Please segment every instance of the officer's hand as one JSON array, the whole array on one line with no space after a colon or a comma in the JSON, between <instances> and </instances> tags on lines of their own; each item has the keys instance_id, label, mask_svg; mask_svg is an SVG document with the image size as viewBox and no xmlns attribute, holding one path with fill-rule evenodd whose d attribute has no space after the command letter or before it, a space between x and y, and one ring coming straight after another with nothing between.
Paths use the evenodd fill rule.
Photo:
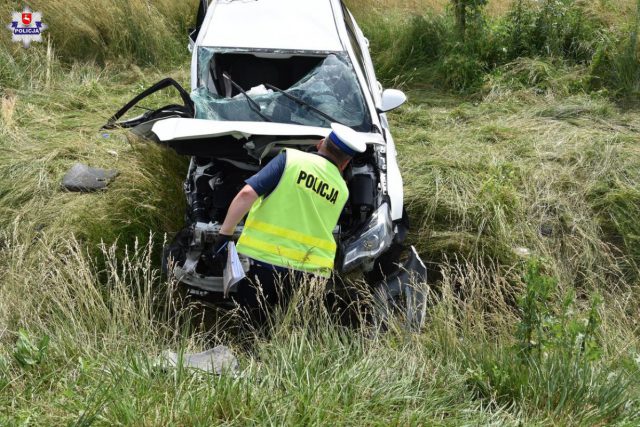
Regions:
<instances>
[{"instance_id":1,"label":"officer's hand","mask_svg":"<svg viewBox=\"0 0 640 427\"><path fill-rule=\"evenodd\" d=\"M214 256L224 252L223 249L226 249L228 242L232 240L233 235L227 235L220 233L219 233L215 240L214 244L213 249Z\"/></svg>"}]
</instances>

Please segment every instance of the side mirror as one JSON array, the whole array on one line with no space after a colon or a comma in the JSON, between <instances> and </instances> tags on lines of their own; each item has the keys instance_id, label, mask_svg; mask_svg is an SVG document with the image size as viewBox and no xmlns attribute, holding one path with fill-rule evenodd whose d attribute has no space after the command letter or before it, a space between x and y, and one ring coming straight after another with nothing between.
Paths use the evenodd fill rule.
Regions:
<instances>
[{"instance_id":1,"label":"side mirror","mask_svg":"<svg viewBox=\"0 0 640 427\"><path fill-rule=\"evenodd\" d=\"M382 94L381 105L378 109L381 113L393 110L393 109L397 108L406 102L407 98L405 94L402 91L394 89L385 89Z\"/></svg>"}]
</instances>

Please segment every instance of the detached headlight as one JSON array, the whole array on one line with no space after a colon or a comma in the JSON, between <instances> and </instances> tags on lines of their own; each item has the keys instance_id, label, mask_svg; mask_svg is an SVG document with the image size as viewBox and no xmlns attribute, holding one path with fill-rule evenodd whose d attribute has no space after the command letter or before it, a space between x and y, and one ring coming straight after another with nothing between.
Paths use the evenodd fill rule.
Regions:
<instances>
[{"instance_id":1,"label":"detached headlight","mask_svg":"<svg viewBox=\"0 0 640 427\"><path fill-rule=\"evenodd\" d=\"M390 212L387 203L383 203L372 215L368 223L363 228L363 232L358 236L347 241L344 245L343 272L347 272L353 269L367 259L375 259L391 245L393 238L393 225L390 216Z\"/></svg>"}]
</instances>

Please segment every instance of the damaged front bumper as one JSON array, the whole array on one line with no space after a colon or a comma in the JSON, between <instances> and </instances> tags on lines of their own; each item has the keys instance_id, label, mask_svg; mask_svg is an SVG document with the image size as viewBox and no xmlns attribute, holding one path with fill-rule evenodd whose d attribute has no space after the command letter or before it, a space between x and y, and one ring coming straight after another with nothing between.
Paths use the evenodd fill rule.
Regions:
<instances>
[{"instance_id":1,"label":"damaged front bumper","mask_svg":"<svg viewBox=\"0 0 640 427\"><path fill-rule=\"evenodd\" d=\"M188 294L196 296L204 296L210 293L218 293L222 294L224 291L223 276L202 274L197 271L198 264L201 260L203 253L207 247L213 244L220 231L220 224L205 223L197 222L191 227L188 240L187 250L183 260L177 262L173 255L170 247L165 248L165 262L168 267L167 270L173 278L182 284L187 286ZM247 273L249 269L250 265L249 259L243 255L239 255L243 271ZM233 236L234 241L238 239L243 230L243 226L237 226ZM231 287L230 292L235 292L235 287ZM167 258L172 257L171 262Z\"/></svg>"},{"instance_id":2,"label":"damaged front bumper","mask_svg":"<svg viewBox=\"0 0 640 427\"><path fill-rule=\"evenodd\" d=\"M374 286L374 305L383 322L387 322L392 315L399 310L404 311L404 319L410 329L419 330L424 326L428 296L427 277L427 269L417 252L415 247L411 246L411 252L409 257L399 269Z\"/></svg>"}]
</instances>

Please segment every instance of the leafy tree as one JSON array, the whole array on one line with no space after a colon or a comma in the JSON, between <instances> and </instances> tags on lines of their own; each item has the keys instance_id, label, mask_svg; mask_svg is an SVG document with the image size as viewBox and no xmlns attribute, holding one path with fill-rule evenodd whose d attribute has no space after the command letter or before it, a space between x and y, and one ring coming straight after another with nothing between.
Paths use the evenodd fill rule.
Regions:
<instances>
[{"instance_id":1,"label":"leafy tree","mask_svg":"<svg viewBox=\"0 0 640 427\"><path fill-rule=\"evenodd\" d=\"M487 4L488 0L451 0L454 9L454 13L456 24L460 37L464 40L466 33L467 25L470 19L476 19L480 16L482 8Z\"/></svg>"}]
</instances>

